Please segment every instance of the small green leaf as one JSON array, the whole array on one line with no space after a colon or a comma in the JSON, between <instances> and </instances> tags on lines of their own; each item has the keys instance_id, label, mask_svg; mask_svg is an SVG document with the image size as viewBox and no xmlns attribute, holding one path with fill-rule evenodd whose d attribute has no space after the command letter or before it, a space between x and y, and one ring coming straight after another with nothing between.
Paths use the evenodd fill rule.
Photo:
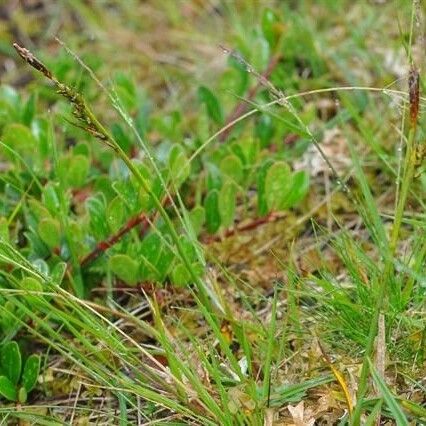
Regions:
<instances>
[{"instance_id":1,"label":"small green leaf","mask_svg":"<svg viewBox=\"0 0 426 426\"><path fill-rule=\"evenodd\" d=\"M114 80L115 85L114 90L119 99L126 111L129 111L137 107L137 92L136 87L132 79L125 74L120 72L115 75Z\"/></svg>"},{"instance_id":2,"label":"small green leaf","mask_svg":"<svg viewBox=\"0 0 426 426\"><path fill-rule=\"evenodd\" d=\"M289 192L285 202L285 208L289 208L294 206L297 204L305 197L309 190L309 185L310 181L308 173L302 170L293 174L292 179L292 185Z\"/></svg>"},{"instance_id":3,"label":"small green leaf","mask_svg":"<svg viewBox=\"0 0 426 426\"><path fill-rule=\"evenodd\" d=\"M16 388L12 382L5 376L0 376L0 395L10 401L16 401L17 399L17 393Z\"/></svg>"},{"instance_id":4,"label":"small green leaf","mask_svg":"<svg viewBox=\"0 0 426 426\"><path fill-rule=\"evenodd\" d=\"M21 281L20 286L23 290L27 290L30 292L41 292L43 291L43 287L41 283L36 279L32 277L26 277ZM36 306L41 303L40 298L44 296L33 294L25 294L23 297L28 303L31 306Z\"/></svg>"},{"instance_id":5,"label":"small green leaf","mask_svg":"<svg viewBox=\"0 0 426 426\"><path fill-rule=\"evenodd\" d=\"M292 177L290 169L287 163L281 161L273 164L267 171L265 179L265 193L267 206L269 211L274 210L279 210L284 209L289 192L292 186Z\"/></svg>"},{"instance_id":6,"label":"small green leaf","mask_svg":"<svg viewBox=\"0 0 426 426\"><path fill-rule=\"evenodd\" d=\"M123 225L126 213L126 209L123 202L121 198L117 196L108 204L106 212L106 216L108 224L113 232L117 231L117 230Z\"/></svg>"},{"instance_id":7,"label":"small green leaf","mask_svg":"<svg viewBox=\"0 0 426 426\"><path fill-rule=\"evenodd\" d=\"M0 239L1 237L4 241L9 242L9 228L8 221L6 217L0 217Z\"/></svg>"},{"instance_id":8,"label":"small green leaf","mask_svg":"<svg viewBox=\"0 0 426 426\"><path fill-rule=\"evenodd\" d=\"M259 215L262 216L266 215L268 212L268 208L266 196L265 183L267 173L270 167L272 166L273 162L272 160L266 160L258 170L257 181L257 187L258 195L257 206Z\"/></svg>"},{"instance_id":9,"label":"small green leaf","mask_svg":"<svg viewBox=\"0 0 426 426\"><path fill-rule=\"evenodd\" d=\"M261 25L263 34L266 39L271 47L273 47L276 45L279 34L279 19L276 13L269 8L266 8L262 15Z\"/></svg>"},{"instance_id":10,"label":"small green leaf","mask_svg":"<svg viewBox=\"0 0 426 426\"><path fill-rule=\"evenodd\" d=\"M138 281L138 271L139 267L138 263L131 258L127 255L123 254L116 254L109 259L109 266L112 272L119 278L126 283L132 286L136 285Z\"/></svg>"},{"instance_id":11,"label":"small green leaf","mask_svg":"<svg viewBox=\"0 0 426 426\"><path fill-rule=\"evenodd\" d=\"M220 125L224 123L223 112L221 106L218 100L214 94L205 86L201 86L198 90L198 95L200 102L206 104L207 112L210 118L218 124Z\"/></svg>"},{"instance_id":12,"label":"small green leaf","mask_svg":"<svg viewBox=\"0 0 426 426\"><path fill-rule=\"evenodd\" d=\"M236 198L237 188L235 184L231 181L227 181L220 190L219 195L219 199L218 203L222 226L226 228L230 227L234 221L236 205Z\"/></svg>"},{"instance_id":13,"label":"small green leaf","mask_svg":"<svg viewBox=\"0 0 426 426\"><path fill-rule=\"evenodd\" d=\"M23 387L21 387L18 392L18 400L21 404L26 402L27 398L27 392L25 388Z\"/></svg>"},{"instance_id":14,"label":"small green leaf","mask_svg":"<svg viewBox=\"0 0 426 426\"><path fill-rule=\"evenodd\" d=\"M239 157L235 155L228 155L221 160L220 165L220 169L224 175L226 175L237 183L241 183L244 177L243 165Z\"/></svg>"},{"instance_id":15,"label":"small green leaf","mask_svg":"<svg viewBox=\"0 0 426 426\"><path fill-rule=\"evenodd\" d=\"M40 221L37 227L37 231L40 237L43 241L48 247L53 248L58 247L60 244L61 238L60 225L58 221L54 219L49 218L45 218Z\"/></svg>"},{"instance_id":16,"label":"small green leaf","mask_svg":"<svg viewBox=\"0 0 426 426\"><path fill-rule=\"evenodd\" d=\"M269 146L275 133L275 129L273 121L270 115L262 114L256 123L255 132L256 137L258 137L260 142L261 147L264 148Z\"/></svg>"},{"instance_id":17,"label":"small green leaf","mask_svg":"<svg viewBox=\"0 0 426 426\"><path fill-rule=\"evenodd\" d=\"M53 268L51 274L51 279L53 283L59 286L61 283L65 275L65 273L67 269L67 265L66 263L61 261L56 264Z\"/></svg>"},{"instance_id":18,"label":"small green leaf","mask_svg":"<svg viewBox=\"0 0 426 426\"><path fill-rule=\"evenodd\" d=\"M173 267L171 277L173 284L177 285L178 286L183 286L189 283L190 279L190 275L187 269L183 264L179 263Z\"/></svg>"},{"instance_id":19,"label":"small green leaf","mask_svg":"<svg viewBox=\"0 0 426 426\"><path fill-rule=\"evenodd\" d=\"M188 177L190 173L190 168L187 156L181 146L177 145L173 145L170 151L168 160L168 164L170 173L170 177L173 182L179 187Z\"/></svg>"},{"instance_id":20,"label":"small green leaf","mask_svg":"<svg viewBox=\"0 0 426 426\"><path fill-rule=\"evenodd\" d=\"M211 190L207 195L204 201L204 206L206 214L206 221L207 231L212 234L218 231L221 225L221 221L218 204L219 196L217 190Z\"/></svg>"},{"instance_id":21,"label":"small green leaf","mask_svg":"<svg viewBox=\"0 0 426 426\"><path fill-rule=\"evenodd\" d=\"M71 157L68 167L67 176L67 180L70 187L75 188L81 187L85 184L86 180L89 170L90 166L90 162L88 157L82 154L78 154Z\"/></svg>"},{"instance_id":22,"label":"small green leaf","mask_svg":"<svg viewBox=\"0 0 426 426\"><path fill-rule=\"evenodd\" d=\"M22 111L22 122L29 127L34 117L36 106L36 98L35 94L32 94L29 98L24 107Z\"/></svg>"},{"instance_id":23,"label":"small green leaf","mask_svg":"<svg viewBox=\"0 0 426 426\"><path fill-rule=\"evenodd\" d=\"M2 370L8 378L12 383L13 385L17 385L20 378L22 365L21 355L20 350L18 344L14 341L10 341L3 346L1 352L0 361Z\"/></svg>"},{"instance_id":24,"label":"small green leaf","mask_svg":"<svg viewBox=\"0 0 426 426\"><path fill-rule=\"evenodd\" d=\"M2 330L7 332L7 331L13 328L16 323L15 314L16 316L15 310L16 310L15 306L13 302L9 300L9 301L4 302L2 315L0 317L0 321L1 327L4 329ZM0 363L0 373L1 371L1 361Z\"/></svg>"},{"instance_id":25,"label":"small green leaf","mask_svg":"<svg viewBox=\"0 0 426 426\"><path fill-rule=\"evenodd\" d=\"M206 215L205 210L202 206L196 206L190 211L189 216L192 225L194 229L195 235L199 235L202 229L202 227L205 222Z\"/></svg>"},{"instance_id":26,"label":"small green leaf","mask_svg":"<svg viewBox=\"0 0 426 426\"><path fill-rule=\"evenodd\" d=\"M9 124L4 128L3 133L1 138L4 144L8 146L12 150L16 151L23 156L29 158L33 158L37 150L38 145L36 140L32 134L29 128L21 124L13 123ZM9 159L14 160L15 156L9 150L3 149L2 150Z\"/></svg>"},{"instance_id":27,"label":"small green leaf","mask_svg":"<svg viewBox=\"0 0 426 426\"><path fill-rule=\"evenodd\" d=\"M40 365L40 357L34 354L29 356L25 363L25 364L22 376L22 384L28 394L35 386L39 375Z\"/></svg>"},{"instance_id":28,"label":"small green leaf","mask_svg":"<svg viewBox=\"0 0 426 426\"><path fill-rule=\"evenodd\" d=\"M43 188L42 201L42 205L47 208L51 215L56 215L60 208L60 204L58 195L57 191L57 187L54 183L50 182Z\"/></svg>"}]
</instances>

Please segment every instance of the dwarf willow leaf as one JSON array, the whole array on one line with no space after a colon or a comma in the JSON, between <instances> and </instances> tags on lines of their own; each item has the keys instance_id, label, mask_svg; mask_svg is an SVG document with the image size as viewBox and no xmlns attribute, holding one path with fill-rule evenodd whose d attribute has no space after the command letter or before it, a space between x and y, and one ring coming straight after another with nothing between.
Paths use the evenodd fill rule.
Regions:
<instances>
[{"instance_id":1,"label":"dwarf willow leaf","mask_svg":"<svg viewBox=\"0 0 426 426\"><path fill-rule=\"evenodd\" d=\"M261 26L263 34L265 38L268 42L271 47L275 46L277 42L279 33L279 19L277 15L274 11L267 7L262 14Z\"/></svg>"},{"instance_id":2,"label":"dwarf willow leaf","mask_svg":"<svg viewBox=\"0 0 426 426\"><path fill-rule=\"evenodd\" d=\"M206 221L207 231L212 234L218 231L221 224L221 220L218 206L219 198L218 192L216 189L209 192L206 197L204 201L204 206L206 214Z\"/></svg>"},{"instance_id":3,"label":"dwarf willow leaf","mask_svg":"<svg viewBox=\"0 0 426 426\"><path fill-rule=\"evenodd\" d=\"M274 210L280 210L286 208L286 201L292 185L292 177L290 169L287 163L281 161L274 163L268 170L265 179L265 193L267 206L269 211Z\"/></svg>"},{"instance_id":4,"label":"dwarf willow leaf","mask_svg":"<svg viewBox=\"0 0 426 426\"><path fill-rule=\"evenodd\" d=\"M89 171L90 166L90 162L87 156L82 154L78 154L71 157L69 164L68 173L68 183L70 187L78 188L84 185Z\"/></svg>"},{"instance_id":5,"label":"dwarf willow leaf","mask_svg":"<svg viewBox=\"0 0 426 426\"><path fill-rule=\"evenodd\" d=\"M17 392L16 388L12 382L5 376L0 376L0 395L4 397L6 399L12 401L16 401L17 399Z\"/></svg>"},{"instance_id":6,"label":"dwarf willow leaf","mask_svg":"<svg viewBox=\"0 0 426 426\"><path fill-rule=\"evenodd\" d=\"M288 194L287 198L285 202L285 207L288 208L292 207L301 201L305 197L309 190L309 185L310 181L308 173L302 170L293 174L292 179L292 185Z\"/></svg>"},{"instance_id":7,"label":"dwarf willow leaf","mask_svg":"<svg viewBox=\"0 0 426 426\"><path fill-rule=\"evenodd\" d=\"M244 177L243 165L239 157L231 154L223 158L220 163L220 169L223 174L233 180L237 183L241 183Z\"/></svg>"},{"instance_id":8,"label":"dwarf willow leaf","mask_svg":"<svg viewBox=\"0 0 426 426\"><path fill-rule=\"evenodd\" d=\"M20 286L22 289L32 293L42 292L43 291L43 287L41 283L35 278L31 277L26 277L21 281ZM28 303L31 306L35 306L40 303L40 296L39 296L35 294L25 294L23 297Z\"/></svg>"},{"instance_id":9,"label":"dwarf willow leaf","mask_svg":"<svg viewBox=\"0 0 426 426\"><path fill-rule=\"evenodd\" d=\"M22 363L20 350L18 345L15 341L11 341L3 345L0 356L0 362L2 371L7 377L13 385L17 385L21 374Z\"/></svg>"},{"instance_id":10,"label":"dwarf willow leaf","mask_svg":"<svg viewBox=\"0 0 426 426\"><path fill-rule=\"evenodd\" d=\"M200 102L204 103L207 109L207 112L210 118L218 124L220 125L224 123L223 112L221 106L217 98L208 88L204 86L200 86L198 90L198 95Z\"/></svg>"},{"instance_id":11,"label":"dwarf willow leaf","mask_svg":"<svg viewBox=\"0 0 426 426\"><path fill-rule=\"evenodd\" d=\"M206 216L205 209L201 206L195 206L189 213L189 218L193 227L194 231L196 235L199 235L205 222Z\"/></svg>"},{"instance_id":12,"label":"dwarf willow leaf","mask_svg":"<svg viewBox=\"0 0 426 426\"><path fill-rule=\"evenodd\" d=\"M171 180L179 187L188 177L190 173L190 168L188 160L182 147L178 145L174 145L171 149L169 154L168 163Z\"/></svg>"},{"instance_id":13,"label":"dwarf willow leaf","mask_svg":"<svg viewBox=\"0 0 426 426\"><path fill-rule=\"evenodd\" d=\"M139 267L137 262L133 260L130 256L123 254L117 254L112 256L109 260L109 266L112 272L120 279L126 283L132 286L136 285L138 281L138 269Z\"/></svg>"},{"instance_id":14,"label":"dwarf willow leaf","mask_svg":"<svg viewBox=\"0 0 426 426\"><path fill-rule=\"evenodd\" d=\"M125 218L126 210L122 200L118 196L111 200L107 207L106 213L106 217L111 230L113 232L118 230L123 224Z\"/></svg>"},{"instance_id":15,"label":"dwarf willow leaf","mask_svg":"<svg viewBox=\"0 0 426 426\"><path fill-rule=\"evenodd\" d=\"M34 354L27 358L25 363L24 368L22 375L22 384L28 394L34 387L35 387L39 373L40 367L40 357Z\"/></svg>"},{"instance_id":16,"label":"dwarf willow leaf","mask_svg":"<svg viewBox=\"0 0 426 426\"><path fill-rule=\"evenodd\" d=\"M37 142L35 138L32 134L29 128L24 125L17 123L7 124L4 129L1 138L2 142L6 145L12 150L17 152L25 158L27 159L34 158L34 153L37 148ZM15 158L14 154L10 151L2 148L2 152L11 160L14 160Z\"/></svg>"},{"instance_id":17,"label":"dwarf willow leaf","mask_svg":"<svg viewBox=\"0 0 426 426\"><path fill-rule=\"evenodd\" d=\"M230 181L227 181L220 190L219 195L218 203L221 220L221 225L226 228L230 227L234 221L236 205L236 196L237 188L234 182Z\"/></svg>"},{"instance_id":18,"label":"dwarf willow leaf","mask_svg":"<svg viewBox=\"0 0 426 426\"><path fill-rule=\"evenodd\" d=\"M187 284L190 280L190 275L187 269L183 264L179 263L178 264L174 266L172 272L171 277L173 284L177 285L178 286L183 286Z\"/></svg>"},{"instance_id":19,"label":"dwarf willow leaf","mask_svg":"<svg viewBox=\"0 0 426 426\"><path fill-rule=\"evenodd\" d=\"M39 222L37 227L37 231L39 235L42 240L48 247L53 248L59 246L61 238L60 225L58 221L54 219L50 218L45 218Z\"/></svg>"},{"instance_id":20,"label":"dwarf willow leaf","mask_svg":"<svg viewBox=\"0 0 426 426\"><path fill-rule=\"evenodd\" d=\"M257 178L257 189L258 193L257 206L258 212L260 216L265 216L268 212L268 208L266 195L265 182L267 173L270 167L272 166L273 162L272 160L266 160L261 166L258 171Z\"/></svg>"}]
</instances>

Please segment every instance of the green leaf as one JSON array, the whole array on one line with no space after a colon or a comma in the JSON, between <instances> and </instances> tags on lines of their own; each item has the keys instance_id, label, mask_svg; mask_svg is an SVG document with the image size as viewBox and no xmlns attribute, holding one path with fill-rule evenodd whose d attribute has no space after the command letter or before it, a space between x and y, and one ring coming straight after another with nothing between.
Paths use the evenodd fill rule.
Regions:
<instances>
[{"instance_id":1,"label":"green leaf","mask_svg":"<svg viewBox=\"0 0 426 426\"><path fill-rule=\"evenodd\" d=\"M109 266L112 272L119 278L126 283L132 286L136 285L138 281L138 271L139 267L138 263L131 258L127 255L123 254L116 254L109 259Z\"/></svg>"},{"instance_id":2,"label":"green leaf","mask_svg":"<svg viewBox=\"0 0 426 426\"><path fill-rule=\"evenodd\" d=\"M287 163L281 161L273 164L267 171L265 179L265 193L267 206L269 211L274 210L280 210L285 208L287 198L292 185L292 178L290 169Z\"/></svg>"},{"instance_id":3,"label":"green leaf","mask_svg":"<svg viewBox=\"0 0 426 426\"><path fill-rule=\"evenodd\" d=\"M18 392L18 400L21 404L26 402L27 398L27 394L28 396L26 389L23 387L21 387Z\"/></svg>"},{"instance_id":4,"label":"green leaf","mask_svg":"<svg viewBox=\"0 0 426 426\"><path fill-rule=\"evenodd\" d=\"M22 280L21 281L20 286L23 290L27 290L31 292L41 292L43 291L43 287L41 283L36 279L32 277L26 277ZM23 298L27 301L30 306L37 306L37 304L40 304L40 298L44 296L33 294L24 294Z\"/></svg>"},{"instance_id":5,"label":"green leaf","mask_svg":"<svg viewBox=\"0 0 426 426\"><path fill-rule=\"evenodd\" d=\"M1 237L4 241L9 242L9 228L8 221L6 217L0 217L0 239Z\"/></svg>"},{"instance_id":6,"label":"green leaf","mask_svg":"<svg viewBox=\"0 0 426 426\"><path fill-rule=\"evenodd\" d=\"M0 317L0 322L1 326L3 329L3 331L8 331L12 329L16 323L16 321L15 317L16 313L15 311L16 309L14 303L10 300L8 300L3 306L3 311L1 316ZM1 362L0 364L0 373L1 371Z\"/></svg>"},{"instance_id":7,"label":"green leaf","mask_svg":"<svg viewBox=\"0 0 426 426\"><path fill-rule=\"evenodd\" d=\"M170 175L171 180L179 187L188 177L190 173L190 166L186 155L183 149L180 145L175 144L171 149L169 154L168 163Z\"/></svg>"},{"instance_id":8,"label":"green leaf","mask_svg":"<svg viewBox=\"0 0 426 426\"><path fill-rule=\"evenodd\" d=\"M189 214L189 218L194 229L195 235L199 235L205 222L206 215L205 210L202 206L196 206L191 210Z\"/></svg>"},{"instance_id":9,"label":"green leaf","mask_svg":"<svg viewBox=\"0 0 426 426\"><path fill-rule=\"evenodd\" d=\"M59 247L61 239L61 234L59 221L50 218L46 218L41 220L38 224L37 229L38 234L43 241L48 247L52 248Z\"/></svg>"},{"instance_id":10,"label":"green leaf","mask_svg":"<svg viewBox=\"0 0 426 426\"><path fill-rule=\"evenodd\" d=\"M54 284L59 285L60 285L65 275L65 273L67 269L67 265L66 263L61 261L56 264L53 268L51 274L51 279Z\"/></svg>"},{"instance_id":11,"label":"green leaf","mask_svg":"<svg viewBox=\"0 0 426 426\"><path fill-rule=\"evenodd\" d=\"M1 352L0 358L0 362L2 370L13 385L17 385L20 378L22 365L21 355L20 350L18 344L14 341L10 341L3 346Z\"/></svg>"},{"instance_id":12,"label":"green leaf","mask_svg":"<svg viewBox=\"0 0 426 426\"><path fill-rule=\"evenodd\" d=\"M219 211L221 219L221 225L226 228L230 227L234 221L236 205L236 197L237 189L236 184L230 181L227 181L220 190L218 203L219 207Z\"/></svg>"},{"instance_id":13,"label":"green leaf","mask_svg":"<svg viewBox=\"0 0 426 426\"><path fill-rule=\"evenodd\" d=\"M34 354L29 356L25 363L25 364L22 376L22 384L28 394L35 386L39 375L40 367L40 357Z\"/></svg>"},{"instance_id":14,"label":"green leaf","mask_svg":"<svg viewBox=\"0 0 426 426\"><path fill-rule=\"evenodd\" d=\"M37 142L31 132L29 128L21 124L13 123L9 124L4 128L3 133L1 138L4 144L21 155L27 159L33 158L37 150ZM6 149L2 149L2 152L11 160L15 160L13 153Z\"/></svg>"},{"instance_id":15,"label":"green leaf","mask_svg":"<svg viewBox=\"0 0 426 426\"><path fill-rule=\"evenodd\" d=\"M270 167L272 166L273 162L272 160L266 160L258 170L257 181L257 189L258 193L257 206L259 215L262 216L266 215L268 212L268 208L266 195L265 182L267 173Z\"/></svg>"},{"instance_id":16,"label":"green leaf","mask_svg":"<svg viewBox=\"0 0 426 426\"><path fill-rule=\"evenodd\" d=\"M88 157L82 154L78 154L71 157L68 167L67 176L67 180L70 187L77 188L82 186L86 183L86 179L89 171L90 166L90 162Z\"/></svg>"},{"instance_id":17,"label":"green leaf","mask_svg":"<svg viewBox=\"0 0 426 426\"><path fill-rule=\"evenodd\" d=\"M204 86L200 86L198 89L198 95L200 102L206 104L207 112L210 118L218 124L222 125L224 121L222 108L217 98L208 88Z\"/></svg>"},{"instance_id":18,"label":"green leaf","mask_svg":"<svg viewBox=\"0 0 426 426\"><path fill-rule=\"evenodd\" d=\"M22 122L29 127L34 117L36 106L36 97L33 93L29 98L24 107L22 111Z\"/></svg>"},{"instance_id":19,"label":"green leaf","mask_svg":"<svg viewBox=\"0 0 426 426\"><path fill-rule=\"evenodd\" d=\"M289 208L294 206L297 204L305 197L309 190L309 185L310 181L308 173L302 170L293 174L292 179L292 185L288 195L285 202L285 208Z\"/></svg>"},{"instance_id":20,"label":"green leaf","mask_svg":"<svg viewBox=\"0 0 426 426\"><path fill-rule=\"evenodd\" d=\"M204 201L204 206L206 214L206 221L207 231L212 234L218 231L221 225L221 221L218 204L219 197L218 192L216 189L209 192L206 197Z\"/></svg>"},{"instance_id":21,"label":"green leaf","mask_svg":"<svg viewBox=\"0 0 426 426\"><path fill-rule=\"evenodd\" d=\"M374 381L379 389L388 408L394 418L396 422L397 426L408 426L409 423L406 417L401 408L387 386L382 377L381 377L372 363L370 359L368 359L370 370Z\"/></svg>"},{"instance_id":22,"label":"green leaf","mask_svg":"<svg viewBox=\"0 0 426 426\"><path fill-rule=\"evenodd\" d=\"M179 263L173 267L171 277L173 284L179 286L183 286L189 283L191 278L189 273L187 269L183 264Z\"/></svg>"},{"instance_id":23,"label":"green leaf","mask_svg":"<svg viewBox=\"0 0 426 426\"><path fill-rule=\"evenodd\" d=\"M243 165L239 157L235 155L228 155L221 160L220 165L220 169L224 175L226 175L237 183L241 183L244 177Z\"/></svg>"},{"instance_id":24,"label":"green leaf","mask_svg":"<svg viewBox=\"0 0 426 426\"><path fill-rule=\"evenodd\" d=\"M90 227L93 234L96 239L104 239L109 234L109 230L108 223L106 217L106 203L105 198L102 193L95 196L91 197L87 199L85 204L90 216Z\"/></svg>"},{"instance_id":25,"label":"green leaf","mask_svg":"<svg viewBox=\"0 0 426 426\"><path fill-rule=\"evenodd\" d=\"M117 196L109 203L106 212L106 217L111 230L111 231L115 232L123 225L126 214L126 209L124 205L123 200Z\"/></svg>"},{"instance_id":26,"label":"green leaf","mask_svg":"<svg viewBox=\"0 0 426 426\"><path fill-rule=\"evenodd\" d=\"M137 107L137 92L136 87L133 81L128 76L123 73L117 73L114 78L115 87L114 88L115 92L126 111L129 111Z\"/></svg>"},{"instance_id":27,"label":"green leaf","mask_svg":"<svg viewBox=\"0 0 426 426\"><path fill-rule=\"evenodd\" d=\"M5 376L0 376L0 395L7 399L8 400L12 401L16 401L17 399L17 393L16 388L12 382Z\"/></svg>"},{"instance_id":28,"label":"green leaf","mask_svg":"<svg viewBox=\"0 0 426 426\"><path fill-rule=\"evenodd\" d=\"M60 208L60 204L58 195L57 190L57 185L51 182L50 181L43 189L42 200L43 204L42 205L47 208L50 213L50 214L55 215L57 214Z\"/></svg>"},{"instance_id":29,"label":"green leaf","mask_svg":"<svg viewBox=\"0 0 426 426\"><path fill-rule=\"evenodd\" d=\"M275 127L272 120L271 116L266 114L262 114L256 123L255 132L256 137L258 137L260 142L261 147L264 148L269 146L271 142L275 132Z\"/></svg>"},{"instance_id":30,"label":"green leaf","mask_svg":"<svg viewBox=\"0 0 426 426\"><path fill-rule=\"evenodd\" d=\"M279 19L276 13L269 8L266 8L263 12L262 16L261 25L262 31L264 36L268 42L271 47L275 46L277 42L280 30L279 23Z\"/></svg>"}]
</instances>

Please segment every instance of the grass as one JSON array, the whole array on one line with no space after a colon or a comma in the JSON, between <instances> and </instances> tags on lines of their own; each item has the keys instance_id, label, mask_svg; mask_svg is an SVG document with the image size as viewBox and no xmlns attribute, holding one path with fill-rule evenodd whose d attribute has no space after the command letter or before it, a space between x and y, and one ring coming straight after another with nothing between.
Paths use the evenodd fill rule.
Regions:
<instances>
[{"instance_id":1,"label":"grass","mask_svg":"<svg viewBox=\"0 0 426 426\"><path fill-rule=\"evenodd\" d=\"M27 64L21 63L5 43L0 44L1 53L14 59L20 75L28 76L30 65L38 72L24 88L14 72L4 72L3 83L19 87L19 94L4 85L1 92L0 137L2 148L0 250L1 343L16 339L25 353L41 353L44 361L38 385L26 404L4 403L0 410L3 423L66 424L88 421L103 424L314 424L422 424L426 419L424 392L426 329L424 310L426 241L424 208L422 90L416 85L422 9L414 2L403 7L303 1L293 8L279 3L230 2L205 5L192 1L180 6L173 2L95 4L43 5L33 27L21 20L33 11L5 5L9 24L6 35L18 43L17 50ZM283 185L267 186L268 181L291 181L298 167L305 172L304 184L293 184L286 200L279 212L262 203L263 191L274 191L278 199ZM405 47L404 79L378 57L388 57ZM52 35L60 26L62 42L47 47L47 39L37 28L45 19ZM25 277L33 277L40 286L28 287ZM281 174L267 178L272 163ZM267 78L264 72L271 62L276 63ZM386 38L386 52L376 52ZM26 45L31 36L39 47Z\"/></svg>"}]
</instances>

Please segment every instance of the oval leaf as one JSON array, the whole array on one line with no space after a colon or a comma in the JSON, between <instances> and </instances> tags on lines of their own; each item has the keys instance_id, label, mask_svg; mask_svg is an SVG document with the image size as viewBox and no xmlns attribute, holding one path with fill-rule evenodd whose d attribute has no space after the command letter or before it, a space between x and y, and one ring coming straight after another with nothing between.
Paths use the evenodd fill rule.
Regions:
<instances>
[{"instance_id":1,"label":"oval leaf","mask_svg":"<svg viewBox=\"0 0 426 426\"><path fill-rule=\"evenodd\" d=\"M37 382L38 377L40 368L40 356L33 354L26 360L22 376L22 385L25 389L28 394L35 386Z\"/></svg>"},{"instance_id":2,"label":"oval leaf","mask_svg":"<svg viewBox=\"0 0 426 426\"><path fill-rule=\"evenodd\" d=\"M0 376L0 395L7 399L8 400L12 401L16 401L17 399L17 392L16 388L10 380L5 376Z\"/></svg>"},{"instance_id":3,"label":"oval leaf","mask_svg":"<svg viewBox=\"0 0 426 426\"><path fill-rule=\"evenodd\" d=\"M265 182L266 176L269 169L273 164L272 160L268 160L263 163L258 172L257 179L257 189L258 193L257 206L259 215L262 216L266 215L268 212L267 200L266 199Z\"/></svg>"},{"instance_id":4,"label":"oval leaf","mask_svg":"<svg viewBox=\"0 0 426 426\"><path fill-rule=\"evenodd\" d=\"M278 38L279 32L279 19L277 15L270 8L266 8L262 15L261 26L263 34L265 38L268 42L271 47L275 46Z\"/></svg>"},{"instance_id":5,"label":"oval leaf","mask_svg":"<svg viewBox=\"0 0 426 426\"><path fill-rule=\"evenodd\" d=\"M302 200L307 194L309 190L309 185L310 181L308 173L302 170L293 174L292 179L292 185L286 200L285 203L285 208L289 208L294 206Z\"/></svg>"},{"instance_id":6,"label":"oval leaf","mask_svg":"<svg viewBox=\"0 0 426 426\"><path fill-rule=\"evenodd\" d=\"M1 351L1 355L0 359L2 371L12 383L13 385L17 385L21 374L22 363L20 350L18 344L14 341L10 341L3 346Z\"/></svg>"},{"instance_id":7,"label":"oval leaf","mask_svg":"<svg viewBox=\"0 0 426 426\"><path fill-rule=\"evenodd\" d=\"M43 291L43 287L41 283L36 279L32 277L26 277L21 281L20 285L23 290L27 290L32 293L33 292L41 292ZM29 294L23 296L30 306L36 306L36 305L41 303L40 300L43 296L41 295L33 294Z\"/></svg>"},{"instance_id":8,"label":"oval leaf","mask_svg":"<svg viewBox=\"0 0 426 426\"><path fill-rule=\"evenodd\" d=\"M109 203L106 212L106 216L108 224L113 232L117 231L123 224L126 213L126 210L123 201L117 196Z\"/></svg>"},{"instance_id":9,"label":"oval leaf","mask_svg":"<svg viewBox=\"0 0 426 426\"><path fill-rule=\"evenodd\" d=\"M221 219L221 223L223 227L228 228L233 224L235 215L236 203L236 197L237 187L233 182L229 181L224 184L219 193L219 211Z\"/></svg>"},{"instance_id":10,"label":"oval leaf","mask_svg":"<svg viewBox=\"0 0 426 426\"><path fill-rule=\"evenodd\" d=\"M219 102L215 95L206 87L202 86L198 90L198 95L200 102L205 103L209 117L219 125L223 124L224 120L223 116L223 112Z\"/></svg>"},{"instance_id":11,"label":"oval leaf","mask_svg":"<svg viewBox=\"0 0 426 426\"><path fill-rule=\"evenodd\" d=\"M60 229L60 225L58 221L54 219L49 218L45 218L40 221L37 228L37 232L42 240L48 247L52 248L56 247L60 245L61 236Z\"/></svg>"},{"instance_id":12,"label":"oval leaf","mask_svg":"<svg viewBox=\"0 0 426 426\"><path fill-rule=\"evenodd\" d=\"M171 180L179 187L188 177L190 173L190 168L188 160L181 146L175 144L170 151L168 161L170 176Z\"/></svg>"},{"instance_id":13,"label":"oval leaf","mask_svg":"<svg viewBox=\"0 0 426 426\"><path fill-rule=\"evenodd\" d=\"M78 154L71 157L67 173L67 179L69 186L75 188L80 187L84 185L89 171L90 166L90 162L87 156L82 154Z\"/></svg>"},{"instance_id":14,"label":"oval leaf","mask_svg":"<svg viewBox=\"0 0 426 426\"><path fill-rule=\"evenodd\" d=\"M292 185L292 178L289 166L284 162L275 162L268 170L265 179L265 191L266 203L269 211L274 210L280 210L285 208L285 203Z\"/></svg>"},{"instance_id":15,"label":"oval leaf","mask_svg":"<svg viewBox=\"0 0 426 426\"><path fill-rule=\"evenodd\" d=\"M221 221L218 204L219 196L217 190L211 190L207 195L204 201L204 205L206 214L206 224L208 232L213 234L213 233L217 232L221 224Z\"/></svg>"},{"instance_id":16,"label":"oval leaf","mask_svg":"<svg viewBox=\"0 0 426 426\"><path fill-rule=\"evenodd\" d=\"M136 261L135 261L127 255L123 254L116 254L109 259L109 265L112 272L120 279L126 283L132 286L136 284L138 280L138 265Z\"/></svg>"},{"instance_id":17,"label":"oval leaf","mask_svg":"<svg viewBox=\"0 0 426 426\"><path fill-rule=\"evenodd\" d=\"M237 183L241 183L244 177L243 165L239 157L235 155L228 155L222 159L220 165L220 169L224 175L228 176L229 178L233 180Z\"/></svg>"}]
</instances>

